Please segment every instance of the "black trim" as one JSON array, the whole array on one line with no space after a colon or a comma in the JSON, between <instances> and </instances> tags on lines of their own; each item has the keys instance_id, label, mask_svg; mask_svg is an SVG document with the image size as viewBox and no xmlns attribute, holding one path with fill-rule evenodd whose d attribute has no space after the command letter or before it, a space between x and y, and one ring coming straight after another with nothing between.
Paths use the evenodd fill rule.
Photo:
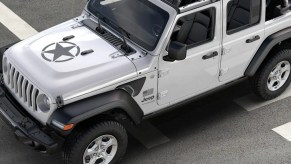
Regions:
<instances>
[{"instance_id":1,"label":"black trim","mask_svg":"<svg viewBox=\"0 0 291 164\"><path fill-rule=\"evenodd\" d=\"M34 147L36 150L48 153L53 153L59 150L64 141L62 137L58 136L57 134L52 131L47 130L49 129L44 130L37 121L36 121L28 114L25 111L16 101L3 85L0 85L0 117L11 129L14 133L16 138L20 141L27 145Z\"/></svg>"},{"instance_id":2,"label":"black trim","mask_svg":"<svg viewBox=\"0 0 291 164\"><path fill-rule=\"evenodd\" d=\"M141 121L144 114L139 106L134 100L126 91L122 90L115 90L101 94L82 100L67 105L63 107L58 109L53 113L49 119L48 123L56 130L63 134L71 133L69 132L64 132L60 129L51 124L53 120L55 120L65 125L70 124L74 124L75 126L79 123L83 121L87 120L102 113L110 111L114 109L119 109L124 111L131 118L134 123L139 124Z\"/></svg>"},{"instance_id":3,"label":"black trim","mask_svg":"<svg viewBox=\"0 0 291 164\"><path fill-rule=\"evenodd\" d=\"M138 79L128 83L122 85L116 88L118 89L122 89L126 91L128 93L133 97L138 96L143 87L146 80L146 77L144 77L139 79Z\"/></svg>"},{"instance_id":4,"label":"black trim","mask_svg":"<svg viewBox=\"0 0 291 164\"><path fill-rule=\"evenodd\" d=\"M267 38L265 40L262 44L259 49L256 53L248 67L245 72L245 76L250 76L248 77L255 75L256 71L258 70L260 66L263 62L273 47L277 44L281 42L290 38L291 38L291 27L285 29L273 34Z\"/></svg>"}]
</instances>

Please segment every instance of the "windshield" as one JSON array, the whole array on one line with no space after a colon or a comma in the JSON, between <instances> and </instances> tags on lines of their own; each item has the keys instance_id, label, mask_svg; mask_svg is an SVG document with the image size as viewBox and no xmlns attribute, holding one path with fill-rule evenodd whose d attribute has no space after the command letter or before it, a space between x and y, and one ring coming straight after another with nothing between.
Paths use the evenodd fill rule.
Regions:
<instances>
[{"instance_id":1,"label":"windshield","mask_svg":"<svg viewBox=\"0 0 291 164\"><path fill-rule=\"evenodd\" d=\"M128 34L127 37L137 44L150 51L154 50L162 34L167 23L169 18L169 14L165 11L157 6L146 0L91 0L88 5L88 10L93 14L99 17L105 18L111 22L115 25L123 29ZM106 20L105 22L111 25ZM112 27L116 29L118 27Z\"/></svg>"}]
</instances>

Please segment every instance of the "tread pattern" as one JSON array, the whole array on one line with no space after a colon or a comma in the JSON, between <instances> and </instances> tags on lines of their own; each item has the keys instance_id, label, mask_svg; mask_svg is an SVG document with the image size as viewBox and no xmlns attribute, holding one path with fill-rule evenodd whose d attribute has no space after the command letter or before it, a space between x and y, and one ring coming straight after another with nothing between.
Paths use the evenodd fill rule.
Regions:
<instances>
[{"instance_id":1,"label":"tread pattern","mask_svg":"<svg viewBox=\"0 0 291 164\"><path fill-rule=\"evenodd\" d=\"M291 64L291 50L289 49L276 49L270 53L274 54L274 55L268 58L262 65L257 72L254 77L251 78L251 85L253 89L254 93L260 97L265 100L269 100L277 97L287 88L290 82L291 78L290 79L291 76L289 76L289 78L286 82L281 88L276 91L269 91L269 89L267 89L266 83L267 77L265 76L269 76L270 70L272 70L275 66L275 65L281 61L286 60L288 60Z\"/></svg>"},{"instance_id":2,"label":"tread pattern","mask_svg":"<svg viewBox=\"0 0 291 164\"><path fill-rule=\"evenodd\" d=\"M86 129L81 129L83 128L76 129L76 131L66 140L64 148L64 164L75 164L76 162L77 161L73 161L73 157L77 154L74 154L80 149L80 145L82 145L84 141L84 138L86 141L86 136L92 134L94 134L96 131L109 128L109 127L117 129L121 134L123 138L126 138L126 145L127 143L127 136L125 128L119 123L115 121L105 121L94 125ZM121 152L121 157L124 155L126 148L125 146L124 150L125 148L124 152ZM80 155L83 156L83 154Z\"/></svg>"}]
</instances>

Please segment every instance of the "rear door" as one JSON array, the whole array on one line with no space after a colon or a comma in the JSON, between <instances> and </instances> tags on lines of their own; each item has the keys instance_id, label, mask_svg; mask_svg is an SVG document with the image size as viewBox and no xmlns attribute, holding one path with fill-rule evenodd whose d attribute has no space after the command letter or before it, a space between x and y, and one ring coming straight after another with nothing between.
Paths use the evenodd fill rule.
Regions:
<instances>
[{"instance_id":1,"label":"rear door","mask_svg":"<svg viewBox=\"0 0 291 164\"><path fill-rule=\"evenodd\" d=\"M265 6L261 0L224 0L223 3L223 52L221 62L220 75L219 80L223 82L231 81L240 77L244 76L244 73L250 62L263 41L264 37L264 30L265 10L263 6Z\"/></svg>"}]
</instances>

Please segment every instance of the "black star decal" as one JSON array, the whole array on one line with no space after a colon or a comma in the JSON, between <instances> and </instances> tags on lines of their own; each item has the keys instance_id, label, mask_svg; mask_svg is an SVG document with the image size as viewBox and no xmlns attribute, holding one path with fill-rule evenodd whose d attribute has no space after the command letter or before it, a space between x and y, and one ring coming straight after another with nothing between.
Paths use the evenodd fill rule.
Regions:
<instances>
[{"instance_id":1,"label":"black star decal","mask_svg":"<svg viewBox=\"0 0 291 164\"><path fill-rule=\"evenodd\" d=\"M53 61L55 61L62 56L65 56L76 57L69 52L69 51L75 47L77 46L64 47L62 46L58 43L56 43L56 48L53 50L43 52L45 53L49 53L54 54Z\"/></svg>"}]
</instances>

